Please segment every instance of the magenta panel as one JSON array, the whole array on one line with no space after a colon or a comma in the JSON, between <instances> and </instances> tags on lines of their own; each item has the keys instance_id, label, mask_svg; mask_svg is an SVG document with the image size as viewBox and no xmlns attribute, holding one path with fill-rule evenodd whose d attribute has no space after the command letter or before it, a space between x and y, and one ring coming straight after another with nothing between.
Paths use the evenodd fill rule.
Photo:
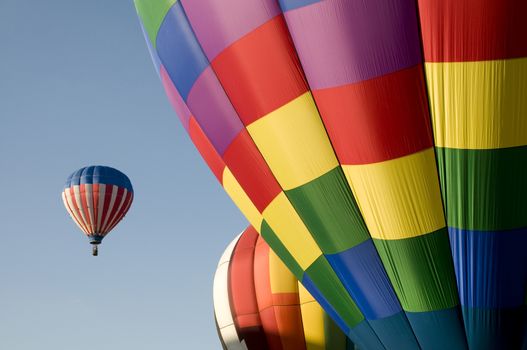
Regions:
<instances>
[{"instance_id":1,"label":"magenta panel","mask_svg":"<svg viewBox=\"0 0 527 350\"><path fill-rule=\"evenodd\" d=\"M227 47L245 35L281 13L277 0L182 0L182 4L193 29L207 57L211 61L221 52Z\"/></svg>"}]
</instances>

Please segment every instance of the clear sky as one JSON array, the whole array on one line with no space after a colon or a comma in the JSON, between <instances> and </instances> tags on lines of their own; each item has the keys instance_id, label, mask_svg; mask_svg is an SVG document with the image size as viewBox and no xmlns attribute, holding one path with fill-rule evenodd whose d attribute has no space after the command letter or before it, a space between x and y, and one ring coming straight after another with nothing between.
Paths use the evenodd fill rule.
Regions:
<instances>
[{"instance_id":1,"label":"clear sky","mask_svg":"<svg viewBox=\"0 0 527 350\"><path fill-rule=\"evenodd\" d=\"M168 103L150 59L131 0L0 0L0 234L0 350L75 350L220 349L214 326L212 303L212 281L217 262L226 245L248 224L226 195L193 146ZM91 164L110 165L126 173L134 185L135 200L127 216L105 240L97 258L91 256L89 243L66 213L60 195L67 176L76 169Z\"/></svg>"}]
</instances>

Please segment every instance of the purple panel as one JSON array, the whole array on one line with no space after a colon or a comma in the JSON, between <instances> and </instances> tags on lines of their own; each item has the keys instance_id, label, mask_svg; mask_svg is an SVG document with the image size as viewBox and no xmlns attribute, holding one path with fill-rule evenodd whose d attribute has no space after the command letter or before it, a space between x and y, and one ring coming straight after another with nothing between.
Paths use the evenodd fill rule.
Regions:
<instances>
[{"instance_id":1,"label":"purple panel","mask_svg":"<svg viewBox=\"0 0 527 350\"><path fill-rule=\"evenodd\" d=\"M240 38L268 21L272 18L281 13L277 0L182 0L183 7L198 39L207 57L211 61L222 51Z\"/></svg>"},{"instance_id":2,"label":"purple panel","mask_svg":"<svg viewBox=\"0 0 527 350\"><path fill-rule=\"evenodd\" d=\"M418 30L415 0L328 0L286 12L285 17L308 80L313 90L344 85L369 79L416 65L422 61Z\"/></svg>"},{"instance_id":3,"label":"purple panel","mask_svg":"<svg viewBox=\"0 0 527 350\"><path fill-rule=\"evenodd\" d=\"M199 77L190 91L187 100L187 105L218 153L222 155L235 137L244 127L213 71L209 65Z\"/></svg>"},{"instance_id":4,"label":"purple panel","mask_svg":"<svg viewBox=\"0 0 527 350\"><path fill-rule=\"evenodd\" d=\"M163 65L160 66L159 74L167 96L172 106L184 127L188 132L189 121L191 114L187 106L183 100L181 96L175 87L168 73Z\"/></svg>"}]
</instances>

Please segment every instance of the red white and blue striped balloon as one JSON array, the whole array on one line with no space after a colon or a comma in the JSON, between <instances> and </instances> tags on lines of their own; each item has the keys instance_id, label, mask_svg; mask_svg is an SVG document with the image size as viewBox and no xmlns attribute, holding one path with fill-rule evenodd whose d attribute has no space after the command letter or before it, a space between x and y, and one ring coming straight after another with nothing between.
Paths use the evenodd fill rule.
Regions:
<instances>
[{"instance_id":1,"label":"red white and blue striped balloon","mask_svg":"<svg viewBox=\"0 0 527 350\"><path fill-rule=\"evenodd\" d=\"M133 199L133 189L129 178L121 172L113 168L105 166L89 166L80 169L69 176L65 184L62 196L64 204L70 215L77 225L88 237L93 245L99 244L102 240L123 218L131 206Z\"/></svg>"}]
</instances>

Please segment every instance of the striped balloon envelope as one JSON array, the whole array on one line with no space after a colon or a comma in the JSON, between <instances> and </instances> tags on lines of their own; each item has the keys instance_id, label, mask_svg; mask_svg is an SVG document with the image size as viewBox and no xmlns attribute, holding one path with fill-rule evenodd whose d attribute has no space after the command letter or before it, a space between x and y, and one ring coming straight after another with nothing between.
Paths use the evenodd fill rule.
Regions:
<instances>
[{"instance_id":1,"label":"striped balloon envelope","mask_svg":"<svg viewBox=\"0 0 527 350\"><path fill-rule=\"evenodd\" d=\"M231 350L353 350L356 346L345 336L314 299L273 252L254 228L249 227L228 246L220 260L214 279L214 308L218 333L224 349Z\"/></svg>"},{"instance_id":2,"label":"striped balloon envelope","mask_svg":"<svg viewBox=\"0 0 527 350\"><path fill-rule=\"evenodd\" d=\"M518 0L135 0L150 52L167 95L189 135L216 177L256 230L348 336L363 349L519 349L527 333L525 298L527 277L527 167L527 1Z\"/></svg>"},{"instance_id":3,"label":"striped balloon envelope","mask_svg":"<svg viewBox=\"0 0 527 350\"><path fill-rule=\"evenodd\" d=\"M97 255L97 247L103 239L124 217L128 211L133 201L133 189L129 178L121 172L113 168L105 166L89 166L80 169L70 175L66 181L62 195L63 202L68 212L79 228L85 233L93 247L93 255Z\"/></svg>"}]
</instances>

